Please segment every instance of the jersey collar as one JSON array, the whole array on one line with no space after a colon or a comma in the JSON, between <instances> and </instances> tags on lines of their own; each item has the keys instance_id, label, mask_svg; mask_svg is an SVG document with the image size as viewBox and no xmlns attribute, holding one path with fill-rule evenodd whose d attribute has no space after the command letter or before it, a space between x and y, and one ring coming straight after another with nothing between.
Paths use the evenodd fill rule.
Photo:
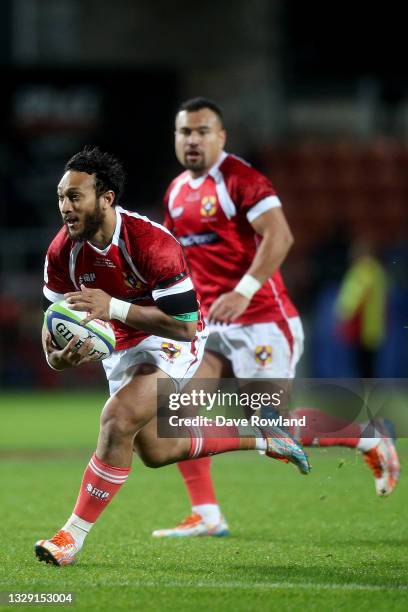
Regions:
<instances>
[{"instance_id":1,"label":"jersey collar","mask_svg":"<svg viewBox=\"0 0 408 612\"><path fill-rule=\"evenodd\" d=\"M215 182L219 182L222 177L222 175L219 168L227 156L229 154L224 151L222 151L218 159L214 165L209 169L208 173L195 179L190 176L188 182L190 186L194 189L200 187L207 177L210 176L214 178Z\"/></svg>"},{"instance_id":2,"label":"jersey collar","mask_svg":"<svg viewBox=\"0 0 408 612\"><path fill-rule=\"evenodd\" d=\"M120 212L123 210L120 206L115 206L116 219L116 223L113 235L111 241L104 249L100 249L88 241L87 243L90 247L98 253L106 255L112 245L118 245L121 227L122 221Z\"/></svg>"},{"instance_id":3,"label":"jersey collar","mask_svg":"<svg viewBox=\"0 0 408 612\"><path fill-rule=\"evenodd\" d=\"M208 175L212 176L217 183L219 180L220 174L221 174L219 169L221 165L226 158L228 154L224 151L222 151L220 156L217 161L210 169L208 173Z\"/></svg>"}]
</instances>

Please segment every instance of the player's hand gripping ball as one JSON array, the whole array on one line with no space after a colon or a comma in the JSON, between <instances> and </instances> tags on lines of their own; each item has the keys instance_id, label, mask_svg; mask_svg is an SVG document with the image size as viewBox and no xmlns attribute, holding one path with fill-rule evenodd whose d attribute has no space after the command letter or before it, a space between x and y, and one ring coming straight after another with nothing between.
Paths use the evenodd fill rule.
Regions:
<instances>
[{"instance_id":1,"label":"player's hand gripping ball","mask_svg":"<svg viewBox=\"0 0 408 612\"><path fill-rule=\"evenodd\" d=\"M93 348L90 354L94 355L96 360L102 360L109 356L115 348L116 342L114 331L111 325L107 322L97 319L91 321L85 325L81 325L81 321L86 317L88 313L79 311L73 311L64 300L54 303L50 305L45 314L45 324L52 337L54 343L61 349L65 348L69 341L76 335L79 339L78 343L82 344L89 336L92 340Z\"/></svg>"}]
</instances>

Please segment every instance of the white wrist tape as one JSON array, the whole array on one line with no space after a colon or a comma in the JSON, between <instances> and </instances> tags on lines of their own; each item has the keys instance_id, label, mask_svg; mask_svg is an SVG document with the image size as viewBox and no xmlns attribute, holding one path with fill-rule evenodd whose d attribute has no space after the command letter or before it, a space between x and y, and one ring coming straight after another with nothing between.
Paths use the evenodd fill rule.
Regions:
<instances>
[{"instance_id":1,"label":"white wrist tape","mask_svg":"<svg viewBox=\"0 0 408 612\"><path fill-rule=\"evenodd\" d=\"M261 287L261 283L255 278L249 274L245 274L241 279L234 289L234 290L250 300L253 296Z\"/></svg>"},{"instance_id":2,"label":"white wrist tape","mask_svg":"<svg viewBox=\"0 0 408 612\"><path fill-rule=\"evenodd\" d=\"M123 301L115 298L111 298L109 309L109 319L116 319L122 322L122 323L126 323L126 319L131 305L129 302Z\"/></svg>"}]
</instances>

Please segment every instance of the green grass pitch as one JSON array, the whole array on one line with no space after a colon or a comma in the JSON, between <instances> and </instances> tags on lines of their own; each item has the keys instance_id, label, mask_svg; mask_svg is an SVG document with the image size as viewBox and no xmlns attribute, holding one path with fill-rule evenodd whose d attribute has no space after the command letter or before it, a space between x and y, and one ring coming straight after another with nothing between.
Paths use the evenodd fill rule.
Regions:
<instances>
[{"instance_id":1,"label":"green grass pitch","mask_svg":"<svg viewBox=\"0 0 408 612\"><path fill-rule=\"evenodd\" d=\"M316 610L406 610L408 606L408 542L406 517L408 498L404 469L408 462L408 446L403 440L398 443L403 470L401 483L389 499L375 497L373 478L357 453L347 449L311 449L312 475L301 477L292 465L287 466L252 453L234 453L214 458L213 472L221 504L232 529L232 537L177 540L154 540L150 534L154 528L172 526L188 513L189 507L177 468L170 466L157 470L146 469L136 458L129 480L95 526L75 566L60 568L39 563L33 555L33 544L38 539L51 536L64 523L74 504L83 470L95 445L100 410L104 400L103 394L48 394L0 395L0 543L0 591L27 592L75 592L75 602L70 608L76 610L223 611Z\"/></svg>"}]
</instances>

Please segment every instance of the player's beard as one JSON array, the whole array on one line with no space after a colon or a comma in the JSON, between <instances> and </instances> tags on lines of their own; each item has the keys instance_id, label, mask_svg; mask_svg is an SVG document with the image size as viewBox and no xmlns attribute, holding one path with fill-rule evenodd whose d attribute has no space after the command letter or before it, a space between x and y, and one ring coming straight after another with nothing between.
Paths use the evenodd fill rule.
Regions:
<instances>
[{"instance_id":1,"label":"player's beard","mask_svg":"<svg viewBox=\"0 0 408 612\"><path fill-rule=\"evenodd\" d=\"M196 172L202 172L206 170L206 166L205 157L203 153L202 153L195 159L188 159L187 153L184 157L184 161L183 165L185 169Z\"/></svg>"},{"instance_id":2,"label":"player's beard","mask_svg":"<svg viewBox=\"0 0 408 612\"><path fill-rule=\"evenodd\" d=\"M82 221L83 225L83 229L81 233L71 232L67 226L67 230L71 239L80 242L91 241L97 232L101 227L105 218L105 213L101 209L99 199L95 199L95 205L94 210L84 216Z\"/></svg>"}]
</instances>

